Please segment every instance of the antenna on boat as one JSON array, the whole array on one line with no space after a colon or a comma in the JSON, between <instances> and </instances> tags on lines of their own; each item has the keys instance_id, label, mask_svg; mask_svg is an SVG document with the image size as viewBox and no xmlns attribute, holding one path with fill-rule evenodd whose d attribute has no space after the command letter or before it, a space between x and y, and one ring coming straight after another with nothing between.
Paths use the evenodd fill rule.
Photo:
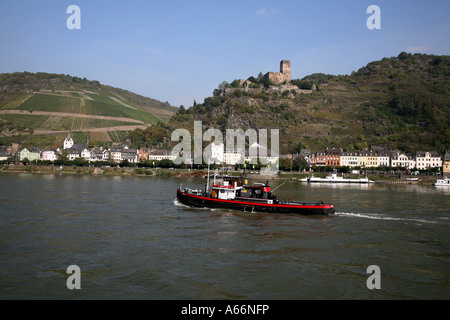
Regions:
<instances>
[{"instance_id":1,"label":"antenna on boat","mask_svg":"<svg viewBox=\"0 0 450 320\"><path fill-rule=\"evenodd\" d=\"M284 185L287 181L283 183L272 190L273 193L276 189L277 189Z\"/></svg>"},{"instance_id":2,"label":"antenna on boat","mask_svg":"<svg viewBox=\"0 0 450 320\"><path fill-rule=\"evenodd\" d=\"M208 164L207 179L206 192L207 196L209 192L209 187L210 171L210 159L208 159Z\"/></svg>"}]
</instances>

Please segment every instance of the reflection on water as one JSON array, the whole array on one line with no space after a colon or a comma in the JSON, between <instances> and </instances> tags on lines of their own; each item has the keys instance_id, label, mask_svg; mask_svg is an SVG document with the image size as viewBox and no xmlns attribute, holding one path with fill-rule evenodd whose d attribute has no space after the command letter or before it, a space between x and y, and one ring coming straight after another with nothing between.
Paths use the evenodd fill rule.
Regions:
<instances>
[{"instance_id":1,"label":"reflection on water","mask_svg":"<svg viewBox=\"0 0 450 320\"><path fill-rule=\"evenodd\" d=\"M73 299L316 299L449 299L449 212L450 198L447 190L415 185L329 185L288 182L274 192L279 196L308 202L321 201L333 203L337 210L336 215L328 217L311 217L241 212L230 210L189 208L175 201L175 191L181 180L144 177L110 177L10 174L1 174L0 179L0 256L0 297L4 299ZM75 294L64 285L67 279L66 268L73 264L79 265L82 273L82 289ZM382 275L382 290L368 291L366 269L370 265L379 265ZM203 180L182 180L184 186L203 188ZM274 180L272 189L282 183Z\"/></svg>"}]
</instances>

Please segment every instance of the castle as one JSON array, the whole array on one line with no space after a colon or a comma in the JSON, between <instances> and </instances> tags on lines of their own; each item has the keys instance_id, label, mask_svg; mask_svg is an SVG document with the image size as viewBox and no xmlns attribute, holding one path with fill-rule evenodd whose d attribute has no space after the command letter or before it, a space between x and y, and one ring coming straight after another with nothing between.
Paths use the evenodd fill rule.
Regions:
<instances>
[{"instance_id":1,"label":"castle","mask_svg":"<svg viewBox=\"0 0 450 320\"><path fill-rule=\"evenodd\" d=\"M311 90L307 90L301 89L298 86L291 83L291 60L282 60L280 63L280 72L268 72L263 76L268 79L271 85L266 89L270 91L289 91L304 94L308 94L315 90L315 86L313 86ZM250 78L247 80L235 80L236 84L232 86L227 86L221 90L217 91L220 95L233 93L234 91L243 89L244 92L259 92L263 91L263 87L260 85L255 85Z\"/></svg>"},{"instance_id":2,"label":"castle","mask_svg":"<svg viewBox=\"0 0 450 320\"><path fill-rule=\"evenodd\" d=\"M287 60L282 60L280 63L280 72L268 72L267 75L270 81L275 85L280 85L284 83L289 83L291 80L291 61Z\"/></svg>"}]
</instances>

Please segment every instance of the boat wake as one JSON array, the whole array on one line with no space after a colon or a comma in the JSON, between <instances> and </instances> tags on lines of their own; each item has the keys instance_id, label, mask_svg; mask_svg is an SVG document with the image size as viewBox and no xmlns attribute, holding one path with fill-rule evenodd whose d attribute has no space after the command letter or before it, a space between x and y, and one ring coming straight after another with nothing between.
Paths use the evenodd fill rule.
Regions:
<instances>
[{"instance_id":1,"label":"boat wake","mask_svg":"<svg viewBox=\"0 0 450 320\"><path fill-rule=\"evenodd\" d=\"M185 208L192 208L184 204L177 200L179 199L175 198L174 198L173 202L175 206L177 206Z\"/></svg>"},{"instance_id":2,"label":"boat wake","mask_svg":"<svg viewBox=\"0 0 450 320\"><path fill-rule=\"evenodd\" d=\"M435 224L440 222L421 219L412 219L402 218L392 217L381 214L366 214L354 213L336 212L335 215L338 216L348 217L361 218L379 220L401 221L406 221L411 222L422 223Z\"/></svg>"},{"instance_id":3,"label":"boat wake","mask_svg":"<svg viewBox=\"0 0 450 320\"><path fill-rule=\"evenodd\" d=\"M202 208L198 207L194 207L186 205L182 203L176 198L174 198L173 202L175 206L177 206L181 208L192 209L196 210L200 210L217 211L221 209L216 208L212 208L206 207Z\"/></svg>"}]
</instances>

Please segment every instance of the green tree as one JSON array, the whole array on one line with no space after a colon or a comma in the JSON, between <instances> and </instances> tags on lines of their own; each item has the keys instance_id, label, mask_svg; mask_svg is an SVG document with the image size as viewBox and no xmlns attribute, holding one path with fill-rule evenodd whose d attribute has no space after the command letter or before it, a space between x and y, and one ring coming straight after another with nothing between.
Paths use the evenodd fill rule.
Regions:
<instances>
[{"instance_id":1,"label":"green tree","mask_svg":"<svg viewBox=\"0 0 450 320\"><path fill-rule=\"evenodd\" d=\"M68 159L68 153L66 149L63 149L59 155L58 154L57 160L62 163Z\"/></svg>"}]
</instances>

